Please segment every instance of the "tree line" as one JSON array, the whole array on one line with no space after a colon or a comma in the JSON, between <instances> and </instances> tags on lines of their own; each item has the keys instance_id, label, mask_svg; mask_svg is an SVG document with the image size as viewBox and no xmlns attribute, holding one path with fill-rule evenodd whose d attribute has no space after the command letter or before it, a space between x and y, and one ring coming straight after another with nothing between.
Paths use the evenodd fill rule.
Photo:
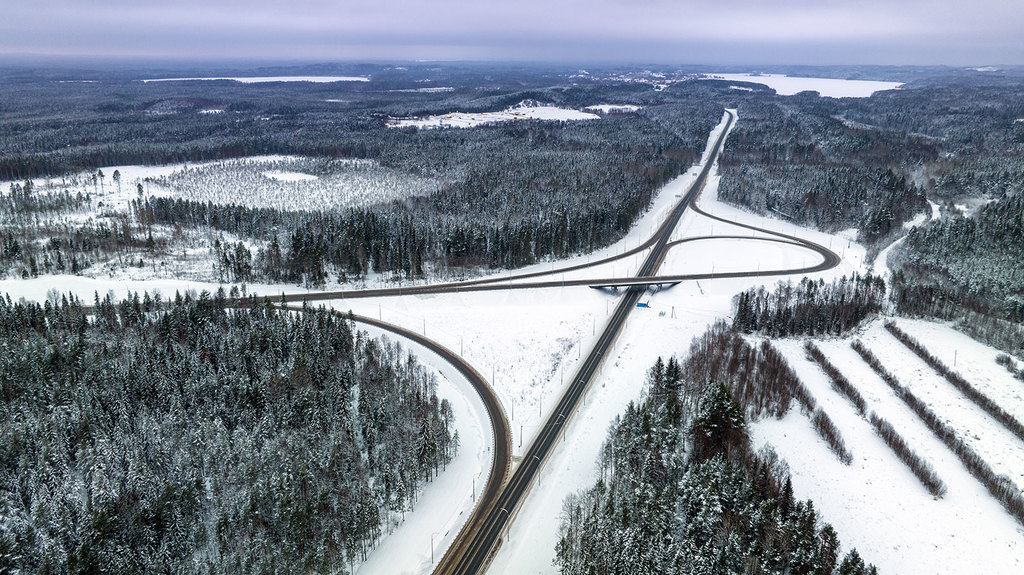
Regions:
<instances>
[{"instance_id":1,"label":"tree line","mask_svg":"<svg viewBox=\"0 0 1024 575\"><path fill-rule=\"evenodd\" d=\"M52 296L43 305L0 298L0 382L0 551L0 571L44 573L95 572L141 573L348 572L415 503L421 488L453 458L459 442L450 405L436 396L434 376L397 344L356 333L349 320L324 310L307 308L301 313L282 312L266 302L229 310L223 291L172 298L135 294L120 302L97 296L91 308L68 296Z\"/></svg>"},{"instance_id":2,"label":"tree line","mask_svg":"<svg viewBox=\"0 0 1024 575\"><path fill-rule=\"evenodd\" d=\"M965 467L1018 522L1024 525L1024 499L1015 483L1010 478L996 473L982 457L976 452L946 423L908 388L901 383L861 341L857 340L851 343L852 347L891 389L919 418L961 461ZM927 470L922 469L922 473L927 474Z\"/></svg>"},{"instance_id":3,"label":"tree line","mask_svg":"<svg viewBox=\"0 0 1024 575\"><path fill-rule=\"evenodd\" d=\"M806 277L794 285L792 281L780 282L773 293L761 286L739 293L734 299L733 327L745 333L759 333L771 337L786 337L796 335L839 335L853 328L869 315L880 311L885 300L886 286L883 278L869 274L861 275L854 273L850 278L844 276L827 284L821 279L816 281Z\"/></svg>"}]
</instances>

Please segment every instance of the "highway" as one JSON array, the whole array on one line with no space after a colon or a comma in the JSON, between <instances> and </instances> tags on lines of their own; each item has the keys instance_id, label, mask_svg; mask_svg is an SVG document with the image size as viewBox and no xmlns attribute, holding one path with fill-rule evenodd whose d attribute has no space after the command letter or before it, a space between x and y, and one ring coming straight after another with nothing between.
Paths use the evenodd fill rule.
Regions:
<instances>
[{"instance_id":1,"label":"highway","mask_svg":"<svg viewBox=\"0 0 1024 575\"><path fill-rule=\"evenodd\" d=\"M454 352L412 331L370 318L344 314L358 322L378 327L420 343L456 367L481 394L494 430L495 450L489 480L474 511L435 569L436 574L472 574L484 572L510 520L525 497L584 393L612 348L627 318L648 286L691 280L748 277L763 277L824 271L838 265L840 258L828 248L801 238L732 221L706 213L695 205L736 117L730 111L727 124L713 146L711 155L688 190L650 239L625 253L592 262L546 271L441 284L391 288L288 294L280 295L280 302L316 301L406 295L580 286L622 286L625 291L591 350L569 382L548 418L509 477L511 441L508 423L493 391L478 373ZM798 245L821 255L821 263L795 269L688 274L659 276L657 272L670 248L687 242L725 238L769 241ZM706 236L669 241L687 208L707 217L772 236L772 238L739 236ZM534 281L521 281L600 265L639 253L651 249L634 278L621 277Z\"/></svg>"},{"instance_id":2,"label":"highway","mask_svg":"<svg viewBox=\"0 0 1024 575\"><path fill-rule=\"evenodd\" d=\"M484 405L492 427L494 446L490 475L473 512L434 570L437 575L483 573L501 541L502 534L532 485L580 400L611 350L630 313L649 286L704 279L764 277L818 272L834 268L841 259L828 248L802 238L733 221L704 212L695 203L705 185L736 117L729 111L727 123L712 148L712 152L689 189L650 238L632 250L588 263L529 273L438 284L391 288L283 294L271 299L289 311L304 311L304 307L288 303L408 295L582 286L624 287L625 291L592 348L568 383L554 408L510 476L512 445L509 425L498 397L485 379L460 356L442 345L410 330L372 318L339 311L332 312L359 323L376 327L413 341L432 351L462 374L478 393ZM683 244L707 239L736 239L797 245L820 254L821 263L794 269L667 275L656 274L670 248ZM671 242L671 236L687 208L711 219L772 236L768 238L731 235L691 237ZM650 249L635 276L561 280L521 281L593 267L635 255ZM230 306L249 306L252 296L232 300Z\"/></svg>"},{"instance_id":3,"label":"highway","mask_svg":"<svg viewBox=\"0 0 1024 575\"><path fill-rule=\"evenodd\" d=\"M555 407L527 450L494 504L476 514L446 553L435 570L435 574L468 574L483 573L502 537L504 529L533 484L535 477L561 435L576 406L611 349L629 314L645 290L640 287L629 287L617 305L594 346L573 376ZM686 209L694 202L704 185L735 117L730 112L728 123L714 145L712 154L692 186L659 228L651 244L651 250L637 274L638 279L654 277L664 258L671 235ZM798 238L785 238L801 242Z\"/></svg>"}]
</instances>

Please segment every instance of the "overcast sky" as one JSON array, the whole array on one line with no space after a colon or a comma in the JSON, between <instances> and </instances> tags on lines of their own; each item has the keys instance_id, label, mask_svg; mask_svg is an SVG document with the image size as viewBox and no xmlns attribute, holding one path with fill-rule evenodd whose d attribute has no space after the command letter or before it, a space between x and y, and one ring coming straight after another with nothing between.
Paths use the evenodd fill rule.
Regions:
<instances>
[{"instance_id":1,"label":"overcast sky","mask_svg":"<svg viewBox=\"0 0 1024 575\"><path fill-rule=\"evenodd\" d=\"M338 60L381 59L539 60L570 61L638 61L654 63L935 64L965 65L1024 64L1024 0L520 0L497 2L489 0L5 0L0 11L0 54L156 57L182 59Z\"/></svg>"}]
</instances>

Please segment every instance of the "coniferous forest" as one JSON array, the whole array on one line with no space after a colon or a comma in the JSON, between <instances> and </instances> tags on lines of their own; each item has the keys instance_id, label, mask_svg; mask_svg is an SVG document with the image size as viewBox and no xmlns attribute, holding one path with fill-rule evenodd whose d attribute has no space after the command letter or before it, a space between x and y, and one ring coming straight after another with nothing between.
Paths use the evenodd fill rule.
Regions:
<instances>
[{"instance_id":1,"label":"coniferous forest","mask_svg":"<svg viewBox=\"0 0 1024 575\"><path fill-rule=\"evenodd\" d=\"M756 351L721 322L695 341L685 362L658 360L647 375L647 398L638 405L631 403L612 426L598 462L599 478L593 487L564 500L556 563L563 575L599 573L648 574L784 573L857 575L876 572L854 549L844 554L836 530L820 520L811 501L799 501L793 494L788 469L770 450L753 453L747 432L748 422L764 416L782 416L795 398L804 410L814 401L785 382L796 379L784 361L771 347Z\"/></svg>"},{"instance_id":2,"label":"coniferous forest","mask_svg":"<svg viewBox=\"0 0 1024 575\"><path fill-rule=\"evenodd\" d=\"M94 316L87 315L81 302L56 297L42 305L0 301L0 379L3 383L0 409L0 573L138 573L347 572L415 503L420 489L453 457L458 445L450 405L436 397L434 377L396 344L368 338L342 316L311 308L302 313L280 312L265 302L241 309L226 309L224 296L204 294L162 302L147 295L118 302L97 298Z\"/></svg>"},{"instance_id":3,"label":"coniferous forest","mask_svg":"<svg viewBox=\"0 0 1024 575\"><path fill-rule=\"evenodd\" d=\"M770 337L787 337L797 335L839 335L853 328L870 314L879 312L885 300L886 288L884 279L867 274L862 276L855 274L850 278L843 277L828 284L820 279L816 282L806 277L794 285L791 281L779 283L773 293L762 287L752 288L735 296L734 327L745 333L760 333Z\"/></svg>"},{"instance_id":4,"label":"coniferous forest","mask_svg":"<svg viewBox=\"0 0 1024 575\"><path fill-rule=\"evenodd\" d=\"M375 66L372 85L291 86L271 83L239 89L219 82L141 83L135 78L106 78L115 88L53 82L16 75L1 87L10 113L0 119L0 130L9 135L0 144L0 178L17 181L10 189L9 211L40 216L41 225L4 225L0 272L21 277L74 272L114 259L121 265L145 267L159 254L178 248L190 230L230 233L245 241L250 263L243 274L219 273L222 281L266 281L319 286L330 280L346 281L379 272L405 280L424 277L425 272L455 273L472 268L507 268L596 249L619 240L649 205L655 191L698 160L711 129L722 119L723 105L712 96L723 89L695 82L657 93L646 86L566 81L564 76L503 73L494 77L477 70L453 68L440 76L431 66L401 72ZM433 183L406 198L341 209L310 202L306 209L283 210L249 205L156 197L140 194L122 217L85 222L65 217L77 207L62 199L61 185L71 177L93 182L96 193L115 184L100 168L111 165L186 163L259 155L284 154L369 161L404 178ZM542 121L495 124L468 130L387 128L388 118L503 109L524 103L577 109L611 100L638 105L637 112L609 114L595 121ZM48 122L53 110L38 108L41 89L61 90L65 116L75 121L75 132ZM21 183L28 178L48 178L57 190L36 190ZM424 82L450 82L452 91L416 93ZM97 208L96 203L78 199L78 206ZM336 103L340 90L347 105Z\"/></svg>"},{"instance_id":5,"label":"coniferous forest","mask_svg":"<svg viewBox=\"0 0 1024 575\"><path fill-rule=\"evenodd\" d=\"M411 63L264 69L260 73L355 74L366 82L145 82L169 70L0 69L0 280L32 279L54 274L179 280L186 261L201 281L306 286L440 280L593 252L623 239L665 184L695 165L726 108L738 112L714 177L718 199L777 219L855 238L867 248L866 272L829 283L809 278L736 294L732 325L720 321L693 342L685 359L658 360L648 373L644 400L630 404L608 432L592 487L565 500L556 564L564 575L675 573L870 574L876 570L819 517L812 502L795 497L786 465L771 450L754 451L747 431L752 422L799 409L836 459L847 466L855 460L837 427L772 344L752 337L842 335L880 310L947 320L977 339L1024 359L1024 75L1018 70L849 68L834 74L905 81L904 87L861 98L781 96L757 84L701 79L686 71ZM451 406L436 395L434 375L397 344L358 332L348 318L325 310L284 311L265 301L245 302L222 292L164 298L148 294L86 302L52 294L43 305L0 298L0 573L349 573L416 504L424 485L442 471L460 447ZM1021 496L959 434L857 342L854 347L892 390L1019 521L1024 514ZM943 496L946 485L890 423L869 410L855 384L810 343L806 351L933 496ZM361 169L366 195L339 193L337 204L297 194L282 205L260 199L281 184L261 166L196 167L195 163L261 157L304 178L342 180ZM537 106L596 114L589 119L494 122L467 129L395 127L399 120L460 112L491 112ZM908 345L1018 437L1024 433L1015 418L913 342ZM117 169L172 165L180 171L128 183ZM897 240L883 265L893 272L888 286L868 262ZM217 169L215 200L190 187ZM995 360L1020 379L1019 362L1006 355Z\"/></svg>"}]
</instances>

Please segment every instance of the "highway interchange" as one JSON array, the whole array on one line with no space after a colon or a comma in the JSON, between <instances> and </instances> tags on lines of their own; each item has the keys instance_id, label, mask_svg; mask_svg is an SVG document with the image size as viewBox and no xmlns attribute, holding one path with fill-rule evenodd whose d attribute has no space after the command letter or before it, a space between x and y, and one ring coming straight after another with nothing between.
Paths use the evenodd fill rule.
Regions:
<instances>
[{"instance_id":1,"label":"highway interchange","mask_svg":"<svg viewBox=\"0 0 1024 575\"><path fill-rule=\"evenodd\" d=\"M501 541L502 535L533 484L536 477L619 334L629 314L649 287L712 278L763 277L820 272L838 266L840 257L826 247L802 238L733 221L706 213L695 204L705 185L735 118L733 112L728 112L727 122L694 182L650 238L631 250L592 262L537 272L448 283L377 289L333 291L281 295L279 300L290 309L300 309L290 303L408 295L582 286L624 288L623 294L591 350L565 387L559 400L514 469L511 460L512 445L509 425L500 401L487 381L467 362L456 353L418 333L376 319L345 314L356 322L380 328L423 345L459 371L481 396L492 429L494 448L489 478L473 512L434 570L437 575L483 573ZM670 248L686 243L713 238L773 242L797 245L818 253L822 261L814 265L788 269L671 275L658 275L658 270ZM772 237L724 236L703 236L670 241L679 221L688 209L703 216ZM650 250L635 276L577 279L539 279L593 267L639 254Z\"/></svg>"}]
</instances>

